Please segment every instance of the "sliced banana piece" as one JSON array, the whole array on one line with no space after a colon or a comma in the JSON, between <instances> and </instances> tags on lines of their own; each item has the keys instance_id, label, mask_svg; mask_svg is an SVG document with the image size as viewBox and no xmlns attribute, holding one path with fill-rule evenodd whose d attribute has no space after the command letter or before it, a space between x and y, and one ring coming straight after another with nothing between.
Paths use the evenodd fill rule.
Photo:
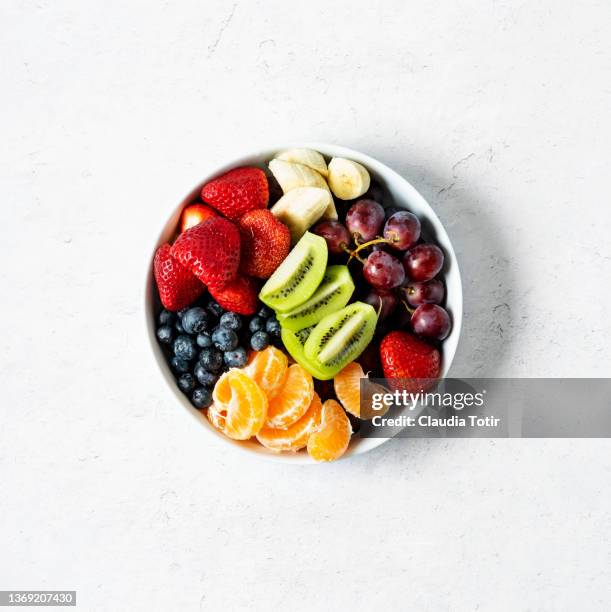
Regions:
<instances>
[{"instance_id":1,"label":"sliced banana piece","mask_svg":"<svg viewBox=\"0 0 611 612\"><path fill-rule=\"evenodd\" d=\"M291 235L291 243L295 244L311 226L319 220L333 202L330 190L316 187L298 187L283 195L270 210L272 214L289 228Z\"/></svg>"},{"instance_id":2,"label":"sliced banana piece","mask_svg":"<svg viewBox=\"0 0 611 612\"><path fill-rule=\"evenodd\" d=\"M318 172L324 177L328 177L328 168L323 156L318 152L314 150L305 148L294 148L283 151L276 155L276 159L278 159L294 163L299 163L308 167Z\"/></svg>"},{"instance_id":3,"label":"sliced banana piece","mask_svg":"<svg viewBox=\"0 0 611 612\"><path fill-rule=\"evenodd\" d=\"M329 173L328 178L328 182L332 192L338 198L344 200L349 200L357 198L364 194L369 189L370 183L370 176L365 167L354 161L343 158L333 158L329 164L328 169Z\"/></svg>"},{"instance_id":4,"label":"sliced banana piece","mask_svg":"<svg viewBox=\"0 0 611 612\"><path fill-rule=\"evenodd\" d=\"M316 187L329 190L328 186L324 178L321 174L307 166L299 163L290 162L278 159L274 159L269 162L269 167L272 173L280 185L285 194L294 189L300 187Z\"/></svg>"},{"instance_id":5,"label":"sliced banana piece","mask_svg":"<svg viewBox=\"0 0 611 612\"><path fill-rule=\"evenodd\" d=\"M277 158L270 161L269 166L272 173L280 185L285 194L299 187L315 187L329 191L329 187L325 179L320 173L306 165L299 163L285 161ZM338 216L332 197L330 197L328 208L324 211L323 218L329 220L336 220Z\"/></svg>"},{"instance_id":6,"label":"sliced banana piece","mask_svg":"<svg viewBox=\"0 0 611 612\"><path fill-rule=\"evenodd\" d=\"M322 215L322 219L327 220L338 220L338 214L332 197L331 196L327 208Z\"/></svg>"}]
</instances>

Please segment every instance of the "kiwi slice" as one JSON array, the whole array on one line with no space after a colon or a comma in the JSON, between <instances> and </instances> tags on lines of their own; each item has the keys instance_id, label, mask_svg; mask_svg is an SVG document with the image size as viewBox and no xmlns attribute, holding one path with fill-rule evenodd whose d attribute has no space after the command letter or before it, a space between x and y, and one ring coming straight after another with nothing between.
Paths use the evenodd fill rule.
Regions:
<instances>
[{"instance_id":1,"label":"kiwi slice","mask_svg":"<svg viewBox=\"0 0 611 612\"><path fill-rule=\"evenodd\" d=\"M334 313L327 315L317 324L310 334L304 345L304 355L306 360L327 379L331 378L360 355L372 340L377 322L377 313L371 305L360 302L355 302Z\"/></svg>"},{"instance_id":2,"label":"kiwi slice","mask_svg":"<svg viewBox=\"0 0 611 612\"><path fill-rule=\"evenodd\" d=\"M320 285L313 295L304 303L285 314L279 314L278 319L282 327L295 331L314 325L327 315L335 312L347 304L354 290L355 286L347 266L343 265L328 266Z\"/></svg>"},{"instance_id":3,"label":"kiwi slice","mask_svg":"<svg viewBox=\"0 0 611 612\"><path fill-rule=\"evenodd\" d=\"M328 251L326 242L324 238L306 231L303 236L264 285L260 292L259 297L264 303L276 311L282 313L287 312L307 301L317 289L324 275L327 265Z\"/></svg>"},{"instance_id":4,"label":"kiwi slice","mask_svg":"<svg viewBox=\"0 0 611 612\"><path fill-rule=\"evenodd\" d=\"M305 356L304 351L304 345L314 327L312 326L295 332L285 328L281 329L281 336L284 346L294 360L307 370L313 377L323 380L326 379L326 375L323 371L319 371Z\"/></svg>"}]
</instances>

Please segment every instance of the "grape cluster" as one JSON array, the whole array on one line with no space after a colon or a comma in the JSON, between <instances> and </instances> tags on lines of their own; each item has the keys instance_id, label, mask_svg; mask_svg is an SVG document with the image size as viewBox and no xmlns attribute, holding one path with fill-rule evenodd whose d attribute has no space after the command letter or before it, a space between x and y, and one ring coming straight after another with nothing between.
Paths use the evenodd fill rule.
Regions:
<instances>
[{"instance_id":1,"label":"grape cluster","mask_svg":"<svg viewBox=\"0 0 611 612\"><path fill-rule=\"evenodd\" d=\"M231 367L245 367L249 348L260 352L270 344L280 343L280 324L271 311L264 305L252 318L224 310L214 299L199 299L194 305L176 313L163 309L159 314L156 334L176 378L178 386L196 408L206 408L212 403L212 391L220 375Z\"/></svg>"},{"instance_id":2,"label":"grape cluster","mask_svg":"<svg viewBox=\"0 0 611 612\"><path fill-rule=\"evenodd\" d=\"M445 289L442 281L436 278L442 269L444 262L444 253L437 245L423 240L421 224L417 216L403 209L385 208L376 200L366 197L353 203L347 211L344 221L322 221L313 228L313 232L325 238L330 253L336 256L345 255L351 260L356 259L362 263L362 275L368 288L362 299L378 310L380 321L388 318L399 308L405 308L410 315L410 326L415 333L425 338L440 341L447 337L451 328L450 316L441 305L445 297Z\"/></svg>"}]
</instances>

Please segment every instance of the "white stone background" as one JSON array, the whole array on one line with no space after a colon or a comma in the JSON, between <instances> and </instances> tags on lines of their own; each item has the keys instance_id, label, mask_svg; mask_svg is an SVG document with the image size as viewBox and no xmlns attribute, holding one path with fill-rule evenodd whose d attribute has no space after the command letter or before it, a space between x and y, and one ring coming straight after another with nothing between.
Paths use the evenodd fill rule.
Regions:
<instances>
[{"instance_id":1,"label":"white stone background","mask_svg":"<svg viewBox=\"0 0 611 612\"><path fill-rule=\"evenodd\" d=\"M1 382L0 471L0 589L76 589L82 610L377 609L416 610L608 610L611 606L611 448L608 440L467 440L391 441L370 454L327 466L299 467L252 460L210 442L171 397L148 354L141 309L144 274L154 240L168 213L210 167L263 144L302 140L334 142L365 151L400 171L428 198L449 231L460 260L465 290L465 328L452 373L460 376L609 376L611 86L610 3L575 1L274 2L4 1L0 9L0 176Z\"/></svg>"}]
</instances>

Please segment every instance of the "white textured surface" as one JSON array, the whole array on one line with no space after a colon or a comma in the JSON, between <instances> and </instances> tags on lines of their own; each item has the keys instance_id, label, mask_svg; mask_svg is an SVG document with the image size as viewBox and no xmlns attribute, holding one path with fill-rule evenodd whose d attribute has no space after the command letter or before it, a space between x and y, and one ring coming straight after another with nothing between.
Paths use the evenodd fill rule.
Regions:
<instances>
[{"instance_id":1,"label":"white textured surface","mask_svg":"<svg viewBox=\"0 0 611 612\"><path fill-rule=\"evenodd\" d=\"M454 370L457 375L544 376L609 375L611 247L608 183L611 169L609 2L559 1L359 2L19 2L12 0L0 8L1 39L0 266L2 319L0 376L3 392L0 437L0 588L77 588L81 610L210 610L227 609L608 610L611 605L609 574L611 537L611 457L609 441L395 441L366 456L324 467L296 467L255 462L204 444L192 420L174 406L149 357L140 312L143 276L152 242L166 215L209 165L266 141L316 140L340 143L372 154L404 174L428 198L449 230L461 261L465 292L465 327Z\"/></svg>"}]
</instances>

